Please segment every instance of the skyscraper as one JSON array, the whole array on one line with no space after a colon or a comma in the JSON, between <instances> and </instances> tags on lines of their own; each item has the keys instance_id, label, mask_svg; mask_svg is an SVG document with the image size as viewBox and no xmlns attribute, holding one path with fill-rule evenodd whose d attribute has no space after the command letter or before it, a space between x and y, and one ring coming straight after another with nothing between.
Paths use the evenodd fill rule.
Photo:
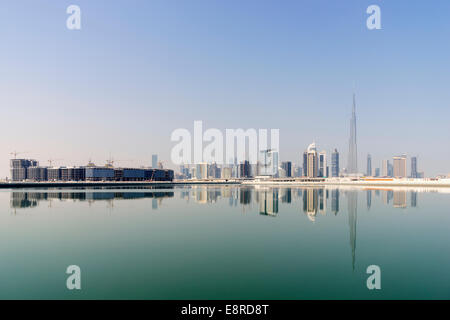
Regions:
<instances>
[{"instance_id":1,"label":"skyscraper","mask_svg":"<svg viewBox=\"0 0 450 320\"><path fill-rule=\"evenodd\" d=\"M294 173L293 177L294 176L295 177L299 177L303 176L303 171L302 167L298 166L295 166Z\"/></svg>"},{"instance_id":2,"label":"skyscraper","mask_svg":"<svg viewBox=\"0 0 450 320\"><path fill-rule=\"evenodd\" d=\"M372 159L370 154L368 154L367 159L367 170L366 175L368 176L372 176Z\"/></svg>"},{"instance_id":3,"label":"skyscraper","mask_svg":"<svg viewBox=\"0 0 450 320\"><path fill-rule=\"evenodd\" d=\"M380 168L375 168L375 177L379 177L380 175Z\"/></svg>"},{"instance_id":4,"label":"skyscraper","mask_svg":"<svg viewBox=\"0 0 450 320\"><path fill-rule=\"evenodd\" d=\"M323 151L319 153L318 158L318 176L321 177L326 177L327 175L327 162L326 153L327 152Z\"/></svg>"},{"instance_id":5,"label":"skyscraper","mask_svg":"<svg viewBox=\"0 0 450 320\"><path fill-rule=\"evenodd\" d=\"M406 157L406 155L401 155L403 156L399 156L393 157L393 176L397 178L403 178L407 177Z\"/></svg>"},{"instance_id":6,"label":"skyscraper","mask_svg":"<svg viewBox=\"0 0 450 320\"><path fill-rule=\"evenodd\" d=\"M411 177L414 178L418 178L417 165L417 157L413 156L415 157L411 157Z\"/></svg>"},{"instance_id":7,"label":"skyscraper","mask_svg":"<svg viewBox=\"0 0 450 320\"><path fill-rule=\"evenodd\" d=\"M245 160L244 162L239 165L239 173L240 173L239 177L242 178L249 178L251 176L250 171L250 164L248 160Z\"/></svg>"},{"instance_id":8,"label":"skyscraper","mask_svg":"<svg viewBox=\"0 0 450 320\"><path fill-rule=\"evenodd\" d=\"M331 172L332 177L339 177L340 168L339 167L339 153L336 148L332 154L332 174Z\"/></svg>"},{"instance_id":9,"label":"skyscraper","mask_svg":"<svg viewBox=\"0 0 450 320\"><path fill-rule=\"evenodd\" d=\"M19 181L27 179L27 169L31 167L38 167L39 163L35 160L29 159L11 159L10 161L11 175L11 179L14 181Z\"/></svg>"},{"instance_id":10,"label":"skyscraper","mask_svg":"<svg viewBox=\"0 0 450 320\"><path fill-rule=\"evenodd\" d=\"M272 171L274 172L274 177L278 177L279 159L279 155L278 151L272 149L272 163L273 167Z\"/></svg>"},{"instance_id":11,"label":"skyscraper","mask_svg":"<svg viewBox=\"0 0 450 320\"><path fill-rule=\"evenodd\" d=\"M388 177L389 175L389 160L383 160L382 163L382 170L381 175L384 177Z\"/></svg>"},{"instance_id":12,"label":"skyscraper","mask_svg":"<svg viewBox=\"0 0 450 320\"><path fill-rule=\"evenodd\" d=\"M286 162L282 162L281 166L282 168L285 172L285 176L287 177L291 177L293 176L292 173L292 162L288 161Z\"/></svg>"},{"instance_id":13,"label":"skyscraper","mask_svg":"<svg viewBox=\"0 0 450 320\"><path fill-rule=\"evenodd\" d=\"M357 139L356 116L356 107L355 94L353 94L353 100L352 117L350 121L350 128L349 149L347 171L350 174L354 174L358 173L357 156Z\"/></svg>"},{"instance_id":14,"label":"skyscraper","mask_svg":"<svg viewBox=\"0 0 450 320\"><path fill-rule=\"evenodd\" d=\"M152 168L157 168L158 162L158 158L157 154L153 154L152 157Z\"/></svg>"},{"instance_id":15,"label":"skyscraper","mask_svg":"<svg viewBox=\"0 0 450 320\"><path fill-rule=\"evenodd\" d=\"M393 177L393 165L390 163L388 163L388 175L389 177Z\"/></svg>"},{"instance_id":16,"label":"skyscraper","mask_svg":"<svg viewBox=\"0 0 450 320\"><path fill-rule=\"evenodd\" d=\"M303 154L303 176L307 177L307 161L308 155L306 150Z\"/></svg>"},{"instance_id":17,"label":"skyscraper","mask_svg":"<svg viewBox=\"0 0 450 320\"><path fill-rule=\"evenodd\" d=\"M207 176L208 174L208 178L218 178L220 177L219 170L219 166L218 168L217 163L213 162L214 163L209 164L207 169L208 171Z\"/></svg>"},{"instance_id":18,"label":"skyscraper","mask_svg":"<svg viewBox=\"0 0 450 320\"><path fill-rule=\"evenodd\" d=\"M232 175L232 168L228 167L223 167L221 171L221 178L224 179L231 179Z\"/></svg>"},{"instance_id":19,"label":"skyscraper","mask_svg":"<svg viewBox=\"0 0 450 320\"><path fill-rule=\"evenodd\" d=\"M278 168L279 164L278 155L278 151L277 151L273 149L269 149L267 150L262 150L261 153L261 161L260 174L262 175L266 175L276 177L278 176Z\"/></svg>"},{"instance_id":20,"label":"skyscraper","mask_svg":"<svg viewBox=\"0 0 450 320\"><path fill-rule=\"evenodd\" d=\"M307 153L307 172L306 176L311 178L318 177L318 156L316 146L314 142L308 146Z\"/></svg>"},{"instance_id":21,"label":"skyscraper","mask_svg":"<svg viewBox=\"0 0 450 320\"><path fill-rule=\"evenodd\" d=\"M208 164L206 163L199 163L198 165L197 163L196 174L197 179L207 179L208 177Z\"/></svg>"}]
</instances>

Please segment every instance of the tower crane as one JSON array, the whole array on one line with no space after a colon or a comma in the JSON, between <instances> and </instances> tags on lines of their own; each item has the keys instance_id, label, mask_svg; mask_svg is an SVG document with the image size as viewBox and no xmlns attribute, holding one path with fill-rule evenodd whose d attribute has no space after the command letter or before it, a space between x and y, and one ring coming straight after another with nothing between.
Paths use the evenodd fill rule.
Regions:
<instances>
[{"instance_id":1,"label":"tower crane","mask_svg":"<svg viewBox=\"0 0 450 320\"><path fill-rule=\"evenodd\" d=\"M117 162L131 162L134 160L116 160L112 158L111 158L107 160L106 161L106 166L109 167L114 167L114 163Z\"/></svg>"},{"instance_id":2,"label":"tower crane","mask_svg":"<svg viewBox=\"0 0 450 320\"><path fill-rule=\"evenodd\" d=\"M22 154L29 153L27 152L20 152L14 151L9 154L14 156L14 159L18 158L17 157L17 155Z\"/></svg>"},{"instance_id":3,"label":"tower crane","mask_svg":"<svg viewBox=\"0 0 450 320\"><path fill-rule=\"evenodd\" d=\"M62 160L64 159L49 159L48 162L49 162L49 166L52 167L53 162Z\"/></svg>"}]
</instances>

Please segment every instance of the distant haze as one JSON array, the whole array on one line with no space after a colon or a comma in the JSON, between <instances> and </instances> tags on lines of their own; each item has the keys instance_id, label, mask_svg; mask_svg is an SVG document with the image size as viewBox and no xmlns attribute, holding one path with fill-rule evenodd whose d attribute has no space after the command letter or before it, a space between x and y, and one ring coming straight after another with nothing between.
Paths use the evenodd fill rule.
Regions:
<instances>
[{"instance_id":1,"label":"distant haze","mask_svg":"<svg viewBox=\"0 0 450 320\"><path fill-rule=\"evenodd\" d=\"M382 13L382 30L367 30L366 25L366 8L374 2L362 0L333 1L208 1L76 1L82 11L82 30L66 29L66 8L74 1L1 1L0 8L0 38L3 44L0 54L0 179L9 176L9 161L12 151L28 151L18 157L33 158L48 166L47 159L60 159L54 165L85 165L90 160L102 166L111 155L122 166L151 165L151 154L157 154L166 167L170 167L171 132L179 127L193 130L193 120L202 120L205 128L257 128L280 128L280 160L300 163L302 153L312 141L329 153L336 147L341 153L341 167L346 167L353 90L356 94L358 170L365 173L367 152L372 155L372 168L381 167L381 161L405 153L409 156L418 156L418 171L424 171L426 176L450 173L449 122L450 80L449 1L386 1L380 2Z\"/></svg>"}]
</instances>

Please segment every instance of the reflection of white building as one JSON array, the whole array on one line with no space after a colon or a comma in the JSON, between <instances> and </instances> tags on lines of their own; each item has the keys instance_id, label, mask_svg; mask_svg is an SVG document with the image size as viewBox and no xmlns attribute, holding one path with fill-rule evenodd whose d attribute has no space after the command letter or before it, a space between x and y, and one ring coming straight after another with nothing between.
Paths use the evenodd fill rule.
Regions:
<instances>
[{"instance_id":1,"label":"reflection of white building","mask_svg":"<svg viewBox=\"0 0 450 320\"><path fill-rule=\"evenodd\" d=\"M306 213L308 218L311 222L315 222L315 218L316 214L315 212L308 212Z\"/></svg>"},{"instance_id":2,"label":"reflection of white building","mask_svg":"<svg viewBox=\"0 0 450 320\"><path fill-rule=\"evenodd\" d=\"M315 217L318 211L318 189L314 189L312 188L310 189L304 190L303 197L303 209L309 220L313 222L315 221Z\"/></svg>"},{"instance_id":3,"label":"reflection of white building","mask_svg":"<svg viewBox=\"0 0 450 320\"><path fill-rule=\"evenodd\" d=\"M322 215L326 215L327 207L327 201L326 192L328 192L324 189L321 189L318 191L319 195L319 211Z\"/></svg>"},{"instance_id":4,"label":"reflection of white building","mask_svg":"<svg viewBox=\"0 0 450 320\"><path fill-rule=\"evenodd\" d=\"M263 190L258 193L259 198L260 212L261 214L272 215L276 215L278 212L278 189L270 189L266 190Z\"/></svg>"},{"instance_id":5,"label":"reflection of white building","mask_svg":"<svg viewBox=\"0 0 450 320\"><path fill-rule=\"evenodd\" d=\"M221 188L221 194L222 194L224 198L230 198L232 197L231 188L227 186L225 186Z\"/></svg>"},{"instance_id":6,"label":"reflection of white building","mask_svg":"<svg viewBox=\"0 0 450 320\"><path fill-rule=\"evenodd\" d=\"M406 191L394 191L393 194L393 206L396 208L405 208L407 207L406 200Z\"/></svg>"},{"instance_id":7,"label":"reflection of white building","mask_svg":"<svg viewBox=\"0 0 450 320\"><path fill-rule=\"evenodd\" d=\"M193 195L197 203L204 204L206 204L208 199L207 187L200 187L198 188L193 189Z\"/></svg>"}]
</instances>

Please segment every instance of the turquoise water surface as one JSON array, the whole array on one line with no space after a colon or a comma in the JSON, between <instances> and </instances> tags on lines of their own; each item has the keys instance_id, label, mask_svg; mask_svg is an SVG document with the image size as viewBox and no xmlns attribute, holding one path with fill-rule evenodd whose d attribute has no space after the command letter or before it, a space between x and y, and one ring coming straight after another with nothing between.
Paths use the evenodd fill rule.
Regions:
<instances>
[{"instance_id":1,"label":"turquoise water surface","mask_svg":"<svg viewBox=\"0 0 450 320\"><path fill-rule=\"evenodd\" d=\"M429 189L297 188L227 186L186 186L162 189L143 188L91 189L54 189L0 190L0 299L315 299L450 299L450 189ZM68 290L66 286L66 267L77 264L81 270L81 290ZM365 282L369 276L365 271L372 264L381 268L381 290L369 290Z\"/></svg>"}]
</instances>

